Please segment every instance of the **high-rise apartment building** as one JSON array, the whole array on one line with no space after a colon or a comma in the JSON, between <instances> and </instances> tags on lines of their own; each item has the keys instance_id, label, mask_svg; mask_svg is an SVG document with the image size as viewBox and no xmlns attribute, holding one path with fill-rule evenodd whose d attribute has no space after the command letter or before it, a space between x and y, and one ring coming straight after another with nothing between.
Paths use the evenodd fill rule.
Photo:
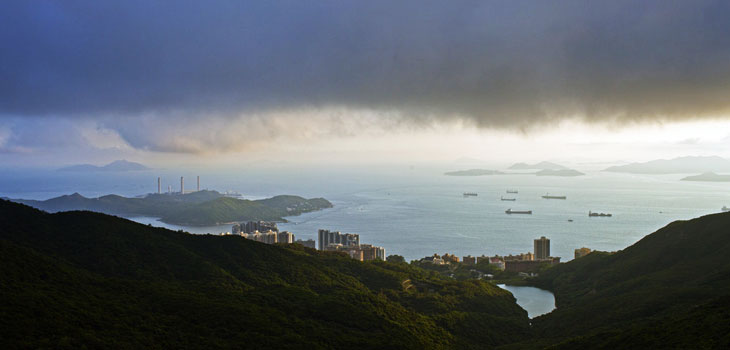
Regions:
<instances>
[{"instance_id":1,"label":"high-rise apartment building","mask_svg":"<svg viewBox=\"0 0 730 350\"><path fill-rule=\"evenodd\" d=\"M540 238L534 240L534 254L536 260L541 260L546 259L550 257L550 240L543 236Z\"/></svg>"},{"instance_id":2,"label":"high-rise apartment building","mask_svg":"<svg viewBox=\"0 0 730 350\"><path fill-rule=\"evenodd\" d=\"M318 242L319 250L326 250L329 245L333 245L340 244L345 247L356 246L360 244L359 238L359 234L342 233L338 231L332 231L321 229L318 232Z\"/></svg>"}]
</instances>

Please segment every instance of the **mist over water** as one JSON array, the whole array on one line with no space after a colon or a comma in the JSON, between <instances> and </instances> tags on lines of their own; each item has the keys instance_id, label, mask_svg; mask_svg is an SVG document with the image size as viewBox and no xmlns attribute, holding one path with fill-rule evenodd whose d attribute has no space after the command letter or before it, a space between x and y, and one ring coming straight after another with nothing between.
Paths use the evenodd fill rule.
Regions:
<instances>
[{"instance_id":1,"label":"mist over water","mask_svg":"<svg viewBox=\"0 0 730 350\"><path fill-rule=\"evenodd\" d=\"M326 198L334 203L334 208L287 218L290 222L279 224L280 229L292 231L299 239L316 239L318 228L361 234L361 242L384 246L387 254L399 254L410 260L438 253L451 253L460 256L518 254L533 250L532 240L544 235L551 240L551 255L563 257L563 261L572 259L574 249L582 247L608 251L620 250L673 221L719 212L722 205L730 205L730 188L724 183L683 182L681 174L654 176L592 172L580 177L538 177L531 175L507 175L472 177L445 177L441 168L411 168L403 166L369 171L363 169L245 170L222 172L188 171L149 171L121 174L73 174L53 172L4 172L0 177L0 197L42 199L78 192L85 196L94 197L112 193L127 196L135 196L156 191L156 176L163 177L163 192L169 184L175 192L179 190L179 176L186 176L186 189L195 189L195 176L201 175L201 188L238 191L250 200L284 194ZM230 226L186 227L164 224L152 218L133 218L140 222L198 233L230 231ZM614 214L611 218L588 218L588 210ZM503 212L509 208L516 210L532 210L534 215L508 215ZM540 197L547 193L567 196L567 200L548 200ZM462 192L476 192L479 196L464 198ZM500 201L501 196L518 198L515 202ZM517 195L504 193L508 189L519 190Z\"/></svg>"}]
</instances>

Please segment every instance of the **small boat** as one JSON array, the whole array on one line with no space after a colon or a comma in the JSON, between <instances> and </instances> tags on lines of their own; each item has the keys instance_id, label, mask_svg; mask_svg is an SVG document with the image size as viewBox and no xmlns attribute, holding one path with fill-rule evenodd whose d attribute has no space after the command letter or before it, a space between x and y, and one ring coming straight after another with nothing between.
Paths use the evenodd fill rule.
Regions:
<instances>
[{"instance_id":1,"label":"small boat","mask_svg":"<svg viewBox=\"0 0 730 350\"><path fill-rule=\"evenodd\" d=\"M474 192L464 192L463 195L464 197L477 196L478 196L478 194Z\"/></svg>"},{"instance_id":2,"label":"small boat","mask_svg":"<svg viewBox=\"0 0 730 350\"><path fill-rule=\"evenodd\" d=\"M729 208L725 206L724 206L721 208L722 212L730 212L730 208Z\"/></svg>"},{"instance_id":3,"label":"small boat","mask_svg":"<svg viewBox=\"0 0 730 350\"><path fill-rule=\"evenodd\" d=\"M506 190L506 193L509 194L516 194L519 192L516 190Z\"/></svg>"},{"instance_id":4,"label":"small boat","mask_svg":"<svg viewBox=\"0 0 730 350\"><path fill-rule=\"evenodd\" d=\"M589 211L588 217L612 217L612 214L608 213L598 213Z\"/></svg>"},{"instance_id":5,"label":"small boat","mask_svg":"<svg viewBox=\"0 0 730 350\"><path fill-rule=\"evenodd\" d=\"M532 213L532 211L531 210L527 211L513 211L511 208L505 211L506 214L526 214L531 215Z\"/></svg>"},{"instance_id":6,"label":"small boat","mask_svg":"<svg viewBox=\"0 0 730 350\"><path fill-rule=\"evenodd\" d=\"M542 198L547 199L559 199L563 200L567 199L567 196L561 196L549 195L549 193L547 194L542 196Z\"/></svg>"},{"instance_id":7,"label":"small boat","mask_svg":"<svg viewBox=\"0 0 730 350\"><path fill-rule=\"evenodd\" d=\"M573 219L568 219L568 222L573 222Z\"/></svg>"},{"instance_id":8,"label":"small boat","mask_svg":"<svg viewBox=\"0 0 730 350\"><path fill-rule=\"evenodd\" d=\"M501 197L501 201L516 201L516 198L507 198Z\"/></svg>"}]
</instances>

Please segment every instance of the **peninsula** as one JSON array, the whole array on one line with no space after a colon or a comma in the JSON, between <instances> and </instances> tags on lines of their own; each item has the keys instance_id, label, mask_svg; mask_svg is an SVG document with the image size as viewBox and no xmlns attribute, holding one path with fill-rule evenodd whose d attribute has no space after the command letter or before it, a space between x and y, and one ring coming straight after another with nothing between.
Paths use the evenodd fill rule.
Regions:
<instances>
[{"instance_id":1,"label":"peninsula","mask_svg":"<svg viewBox=\"0 0 730 350\"><path fill-rule=\"evenodd\" d=\"M306 199L298 196L282 195L260 200L247 200L227 197L216 191L203 190L184 194L149 194L143 197L131 198L115 195L108 195L96 198L88 198L76 193L42 201L18 199L10 200L50 212L78 210L86 210L121 216L144 216L155 217L166 223L193 226L208 226L247 220L287 221L283 218L332 207L331 203L323 198Z\"/></svg>"}]
</instances>

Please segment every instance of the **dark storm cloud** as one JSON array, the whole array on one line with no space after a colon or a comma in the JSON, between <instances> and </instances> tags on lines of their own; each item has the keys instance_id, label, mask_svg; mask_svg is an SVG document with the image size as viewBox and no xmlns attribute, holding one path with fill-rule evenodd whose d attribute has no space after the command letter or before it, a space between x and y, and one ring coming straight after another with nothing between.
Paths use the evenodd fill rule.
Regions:
<instances>
[{"instance_id":1,"label":"dark storm cloud","mask_svg":"<svg viewBox=\"0 0 730 350\"><path fill-rule=\"evenodd\" d=\"M461 116L484 126L521 127L529 123L565 117L634 119L693 118L728 112L730 104L730 7L726 1L261 1L144 1L7 1L0 5L0 114L20 116L74 116L155 114L173 123L180 115L262 113L271 110L334 106L399 112L411 119Z\"/></svg>"}]
</instances>

